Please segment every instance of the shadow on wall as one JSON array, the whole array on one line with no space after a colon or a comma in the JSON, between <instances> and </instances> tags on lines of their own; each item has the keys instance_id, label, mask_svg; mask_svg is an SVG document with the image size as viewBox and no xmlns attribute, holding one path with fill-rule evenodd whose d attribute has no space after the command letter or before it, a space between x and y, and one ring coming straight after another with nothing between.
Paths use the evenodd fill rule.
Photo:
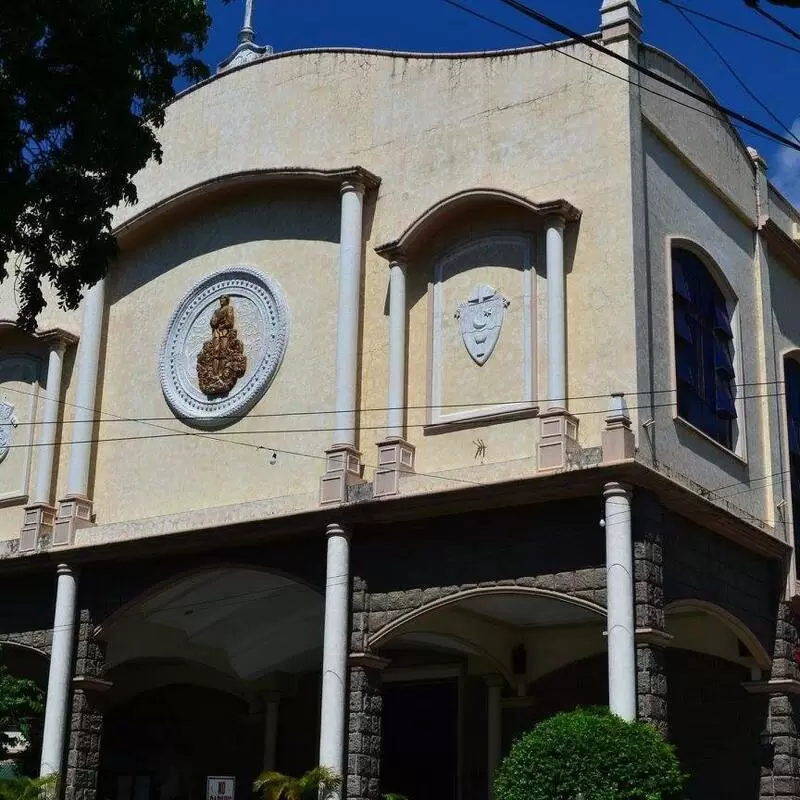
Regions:
<instances>
[{"instance_id":1,"label":"shadow on wall","mask_svg":"<svg viewBox=\"0 0 800 800\"><path fill-rule=\"evenodd\" d=\"M179 265L209 253L249 242L294 240L338 243L340 234L340 206L338 189L329 187L284 186L230 193L177 209L162 220L155 220L142 231L121 242L122 255L109 274L108 303L112 304ZM136 263L136 269L126 269L128 260ZM314 264L302 264L297 268L314 269Z\"/></svg>"}]
</instances>

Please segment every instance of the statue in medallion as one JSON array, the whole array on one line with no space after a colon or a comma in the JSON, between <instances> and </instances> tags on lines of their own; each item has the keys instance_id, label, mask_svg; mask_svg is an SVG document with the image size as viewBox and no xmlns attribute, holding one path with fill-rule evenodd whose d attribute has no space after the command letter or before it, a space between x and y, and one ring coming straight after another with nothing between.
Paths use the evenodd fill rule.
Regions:
<instances>
[{"instance_id":1,"label":"statue in medallion","mask_svg":"<svg viewBox=\"0 0 800 800\"><path fill-rule=\"evenodd\" d=\"M201 351L197 358L197 376L200 390L210 397L225 395L234 387L239 378L244 377L247 362L242 341L238 339L235 327L235 313L228 295L220 297L220 307L213 312L211 319L212 339L203 343Z\"/></svg>"}]
</instances>

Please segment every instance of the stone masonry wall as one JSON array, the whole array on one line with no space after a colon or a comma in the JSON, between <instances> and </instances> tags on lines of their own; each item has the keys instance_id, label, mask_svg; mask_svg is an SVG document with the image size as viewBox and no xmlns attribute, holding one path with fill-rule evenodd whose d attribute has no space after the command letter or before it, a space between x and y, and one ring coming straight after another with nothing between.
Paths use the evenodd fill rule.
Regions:
<instances>
[{"instance_id":1,"label":"stone masonry wall","mask_svg":"<svg viewBox=\"0 0 800 800\"><path fill-rule=\"evenodd\" d=\"M768 698L769 710L766 726L771 738L771 746L762 765L761 776L761 800L786 800L800 796L800 698L787 694L774 694ZM780 603L773 654L772 679L799 681L800 669L797 662L800 655L800 639L797 628L797 621L788 603Z\"/></svg>"},{"instance_id":2,"label":"stone masonry wall","mask_svg":"<svg viewBox=\"0 0 800 800\"><path fill-rule=\"evenodd\" d=\"M98 690L90 687L90 681L102 681L105 673L105 659L104 644L93 637L94 625L90 612L83 608L80 613L77 634L75 669L76 686L73 690L69 728L69 736L65 782L65 800L96 800L98 775L100 760L103 724L102 695Z\"/></svg>"},{"instance_id":3,"label":"stone masonry wall","mask_svg":"<svg viewBox=\"0 0 800 800\"><path fill-rule=\"evenodd\" d=\"M346 795L349 800L380 800L380 770L382 739L381 735L382 717L382 699L380 690L381 676L379 669L360 666L351 666L349 678L349 700L348 757Z\"/></svg>"},{"instance_id":4,"label":"stone masonry wall","mask_svg":"<svg viewBox=\"0 0 800 800\"><path fill-rule=\"evenodd\" d=\"M664 597L663 510L657 500L647 493L640 492L633 496L633 519L635 587L635 621L637 629L663 633L665 628L664 607ZM666 736L668 732L667 682L664 647L651 638L637 641L637 701L639 717L657 727Z\"/></svg>"}]
</instances>

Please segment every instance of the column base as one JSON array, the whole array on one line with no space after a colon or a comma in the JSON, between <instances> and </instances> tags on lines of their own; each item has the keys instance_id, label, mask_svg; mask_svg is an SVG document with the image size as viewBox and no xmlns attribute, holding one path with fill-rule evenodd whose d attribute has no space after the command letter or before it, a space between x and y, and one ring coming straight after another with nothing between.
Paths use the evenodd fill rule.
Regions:
<instances>
[{"instance_id":1,"label":"column base","mask_svg":"<svg viewBox=\"0 0 800 800\"><path fill-rule=\"evenodd\" d=\"M46 503L37 503L25 507L23 525L20 533L19 546L19 553L26 553L33 552L41 546L46 546L52 541L53 531L56 514L56 508Z\"/></svg>"},{"instance_id":2,"label":"column base","mask_svg":"<svg viewBox=\"0 0 800 800\"><path fill-rule=\"evenodd\" d=\"M601 433L602 455L603 464L635 458L635 437L631 427L630 420L619 418L621 419L607 420L606 429Z\"/></svg>"},{"instance_id":3,"label":"column base","mask_svg":"<svg viewBox=\"0 0 800 800\"><path fill-rule=\"evenodd\" d=\"M326 451L326 471L321 479L320 488L320 505L342 504L346 499L348 486L365 483L362 474L361 453L351 445L335 445Z\"/></svg>"},{"instance_id":4,"label":"column base","mask_svg":"<svg viewBox=\"0 0 800 800\"><path fill-rule=\"evenodd\" d=\"M401 437L386 437L388 438L378 443L378 466L374 479L374 497L384 497L398 494L401 475L414 474L415 447Z\"/></svg>"},{"instance_id":5,"label":"column base","mask_svg":"<svg viewBox=\"0 0 800 800\"><path fill-rule=\"evenodd\" d=\"M74 495L69 495L58 501L58 509L53 529L52 546L64 546L73 544L75 531L94 525L93 514L93 505L91 500L84 496Z\"/></svg>"},{"instance_id":6,"label":"column base","mask_svg":"<svg viewBox=\"0 0 800 800\"><path fill-rule=\"evenodd\" d=\"M546 471L564 469L569 466L572 456L580 451L580 447L577 442L578 426L578 419L563 409L556 408L540 413L540 440L538 446L538 471Z\"/></svg>"}]
</instances>

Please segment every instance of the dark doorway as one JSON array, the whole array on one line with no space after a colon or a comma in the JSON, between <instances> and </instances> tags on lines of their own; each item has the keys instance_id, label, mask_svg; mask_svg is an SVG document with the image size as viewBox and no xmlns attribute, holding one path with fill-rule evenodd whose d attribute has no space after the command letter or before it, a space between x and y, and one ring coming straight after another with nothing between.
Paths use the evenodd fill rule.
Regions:
<instances>
[{"instance_id":1,"label":"dark doorway","mask_svg":"<svg viewBox=\"0 0 800 800\"><path fill-rule=\"evenodd\" d=\"M383 688L383 752L381 778L382 791L402 794L414 800L455 800L457 795L458 757L458 685L456 680L431 683L386 683Z\"/></svg>"},{"instance_id":2,"label":"dark doorway","mask_svg":"<svg viewBox=\"0 0 800 800\"><path fill-rule=\"evenodd\" d=\"M238 697L211 689L190 685L170 685L138 696L124 706L118 707L106 714L103 737L99 792L98 796L104 800L205 800L208 778L215 775L236 778L236 800L251 800L253 796L250 788L262 765L263 751L263 724L258 717L250 718L247 704Z\"/></svg>"}]
</instances>

